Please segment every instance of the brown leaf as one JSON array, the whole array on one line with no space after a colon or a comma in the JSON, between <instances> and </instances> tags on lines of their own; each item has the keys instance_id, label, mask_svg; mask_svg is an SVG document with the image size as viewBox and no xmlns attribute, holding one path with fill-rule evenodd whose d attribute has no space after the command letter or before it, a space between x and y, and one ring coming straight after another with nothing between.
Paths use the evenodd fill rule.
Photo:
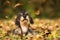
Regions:
<instances>
[{"instance_id":1,"label":"brown leaf","mask_svg":"<svg viewBox=\"0 0 60 40\"><path fill-rule=\"evenodd\" d=\"M34 13L37 15L41 14L40 13L40 9L39 9Z\"/></svg>"},{"instance_id":2,"label":"brown leaf","mask_svg":"<svg viewBox=\"0 0 60 40\"><path fill-rule=\"evenodd\" d=\"M18 3L14 5L14 9L15 8L18 6L24 5L22 4Z\"/></svg>"}]
</instances>

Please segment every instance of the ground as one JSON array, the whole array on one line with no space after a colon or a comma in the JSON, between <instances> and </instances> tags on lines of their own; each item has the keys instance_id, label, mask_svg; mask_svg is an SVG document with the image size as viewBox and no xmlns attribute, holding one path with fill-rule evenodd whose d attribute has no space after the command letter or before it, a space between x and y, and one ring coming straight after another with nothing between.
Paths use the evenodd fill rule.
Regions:
<instances>
[{"instance_id":1,"label":"ground","mask_svg":"<svg viewBox=\"0 0 60 40\"><path fill-rule=\"evenodd\" d=\"M23 40L46 40L44 39L49 40L60 40L60 19L59 18L57 19L51 19L41 18L43 19L39 18L34 18L36 19L32 19L34 20L34 24L29 25L31 26L31 27L35 32L35 34L33 35L28 35L23 37ZM16 28L17 27L14 22L15 22L15 18L11 19L6 19L8 20L4 19L1 19L0 22L0 40L20 40L20 35L14 35L12 34L12 30ZM49 33L47 37L45 34L49 32L48 30L50 30L51 34L50 35ZM9 36L6 36L7 31L11 31L9 34ZM44 34L45 36L43 36Z\"/></svg>"}]
</instances>

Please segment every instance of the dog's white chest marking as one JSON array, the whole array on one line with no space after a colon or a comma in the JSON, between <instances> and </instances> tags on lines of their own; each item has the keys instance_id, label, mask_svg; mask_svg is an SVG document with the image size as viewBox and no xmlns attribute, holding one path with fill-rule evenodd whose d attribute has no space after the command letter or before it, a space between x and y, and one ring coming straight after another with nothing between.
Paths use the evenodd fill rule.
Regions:
<instances>
[{"instance_id":1,"label":"dog's white chest marking","mask_svg":"<svg viewBox=\"0 0 60 40\"><path fill-rule=\"evenodd\" d=\"M21 29L22 27L22 32L25 33L28 31L28 27L26 27L22 26Z\"/></svg>"}]
</instances>

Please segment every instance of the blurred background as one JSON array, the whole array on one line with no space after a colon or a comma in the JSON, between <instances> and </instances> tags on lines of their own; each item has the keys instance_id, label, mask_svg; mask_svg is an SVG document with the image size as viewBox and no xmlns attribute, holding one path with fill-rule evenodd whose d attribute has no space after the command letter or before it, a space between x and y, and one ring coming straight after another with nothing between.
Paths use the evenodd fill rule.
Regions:
<instances>
[{"instance_id":1,"label":"blurred background","mask_svg":"<svg viewBox=\"0 0 60 40\"><path fill-rule=\"evenodd\" d=\"M27 35L27 37L25 36L23 37L23 40L60 40L60 0L0 0L0 40L20 40L20 35L15 35L12 33L13 32L13 30L17 28L17 26L15 25L15 18L16 18L16 16L22 9L25 9L27 12L29 12L32 18L33 18L34 24L30 25L31 29L33 29L35 31L36 35L30 35L31 36ZM8 35L7 37L6 35ZM9 33L7 34L7 33ZM9 34L9 35L8 34ZM32 37L31 37L32 36ZM27 38L27 39L26 39Z\"/></svg>"},{"instance_id":2,"label":"blurred background","mask_svg":"<svg viewBox=\"0 0 60 40\"><path fill-rule=\"evenodd\" d=\"M21 9L25 9L25 10L30 12L31 16L34 18L38 17L41 18L60 18L60 0L0 0L0 18L11 18L18 13Z\"/></svg>"}]
</instances>

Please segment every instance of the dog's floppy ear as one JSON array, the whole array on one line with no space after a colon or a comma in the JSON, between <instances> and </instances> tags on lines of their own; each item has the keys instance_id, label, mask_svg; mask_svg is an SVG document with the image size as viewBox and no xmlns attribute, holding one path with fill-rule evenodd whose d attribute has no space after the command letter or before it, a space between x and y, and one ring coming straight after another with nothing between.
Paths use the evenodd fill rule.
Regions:
<instances>
[{"instance_id":1,"label":"dog's floppy ear","mask_svg":"<svg viewBox=\"0 0 60 40\"><path fill-rule=\"evenodd\" d=\"M26 12L26 13L29 17L29 20L32 25L34 22L32 18L29 13L30 12Z\"/></svg>"},{"instance_id":2,"label":"dog's floppy ear","mask_svg":"<svg viewBox=\"0 0 60 40\"><path fill-rule=\"evenodd\" d=\"M17 16L16 21L15 19L15 23L19 28L20 26L20 21L19 23L20 17L20 12Z\"/></svg>"},{"instance_id":3,"label":"dog's floppy ear","mask_svg":"<svg viewBox=\"0 0 60 40\"><path fill-rule=\"evenodd\" d=\"M30 17L30 23L33 24L34 22L31 16Z\"/></svg>"}]
</instances>

